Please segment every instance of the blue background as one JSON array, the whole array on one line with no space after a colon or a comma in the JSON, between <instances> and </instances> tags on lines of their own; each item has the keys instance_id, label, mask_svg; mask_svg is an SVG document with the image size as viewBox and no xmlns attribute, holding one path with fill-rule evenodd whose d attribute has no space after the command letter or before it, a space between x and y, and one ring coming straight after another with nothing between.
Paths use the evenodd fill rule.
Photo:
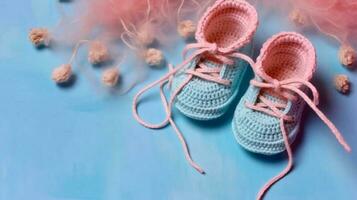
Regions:
<instances>
[{"instance_id":1,"label":"blue background","mask_svg":"<svg viewBox=\"0 0 357 200\"><path fill-rule=\"evenodd\" d=\"M245 151L237 144L231 130L232 111L221 119L210 123L196 122L186 118L174 111L175 120L187 139L194 159L206 170L207 175L203 176L194 171L186 162L178 139L170 127L158 131L145 129L132 119L131 104L133 95L145 84L165 73L166 69L158 70L150 69L146 80L127 95L120 96L101 89L97 89L80 72L74 85L64 88L56 86L49 77L53 68L64 62L65 57L49 50L36 50L27 39L28 30L32 27L42 26L51 27L57 22L59 17L54 1L32 0L1 0L0 5L0 142L0 200L40 200L109 199L170 199L209 200L228 199L253 199L262 185L285 167L287 161L285 155L273 157L256 156ZM295 168L290 174L271 189L266 198L276 200L357 199L357 150L349 154L345 153L328 129L311 110L307 109L305 113L304 126L295 147ZM340 66L337 58L338 44L311 33L307 35L317 48L319 68L313 81L321 93L321 108L341 130L353 148L357 149L357 102L357 91L353 91L349 96L344 96L335 91L332 81L336 73L347 73L353 83L357 83L356 72L347 70ZM256 37L256 49L270 36L282 30L292 30L282 16L263 16ZM159 100L153 93L149 102L140 108L141 112L152 121L159 121L163 116ZM180 61L180 52L184 46L182 42L165 52L167 59L176 64ZM89 69L98 74L101 69ZM128 62L122 65L131 66L135 64Z\"/></svg>"}]
</instances>

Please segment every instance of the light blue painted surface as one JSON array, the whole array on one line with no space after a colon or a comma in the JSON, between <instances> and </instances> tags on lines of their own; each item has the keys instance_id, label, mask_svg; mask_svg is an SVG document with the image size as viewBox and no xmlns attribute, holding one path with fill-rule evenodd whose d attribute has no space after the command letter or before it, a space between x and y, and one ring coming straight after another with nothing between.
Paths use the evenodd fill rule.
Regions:
<instances>
[{"instance_id":1,"label":"light blue painted surface","mask_svg":"<svg viewBox=\"0 0 357 200\"><path fill-rule=\"evenodd\" d=\"M170 127L157 131L147 130L136 123L131 116L131 101L134 94L143 84L133 90L129 95L121 96L98 94L88 80L80 76L74 86L66 89L60 88L53 84L49 77L52 69L64 61L62 56L47 50L36 51L27 40L28 29L37 26L50 26L56 23L58 16L53 1L33 0L1 0L0 5L0 92L0 200L128 199L153 199L157 200L166 199L212 200L225 199L254 199L256 193L263 184L285 166L287 160L280 157L268 158L253 155L244 151L235 141L231 129L232 112L220 120L209 123L194 122L175 112L175 120L185 135L191 149L193 158L208 172L206 176L199 175L187 165L177 138ZM295 169L291 174L272 188L265 199L301 200L332 199L348 200L357 198L357 155L356 150L349 155L345 153L325 126L309 109L306 113L303 133L295 150ZM319 58L319 68L314 80L321 93L321 107L343 132L353 149L357 148L356 98L357 90L347 97L340 95L335 91L331 83L334 73L347 73L355 84L357 83L356 72L346 70L340 67L336 55L338 46L325 39L310 34L309 37L316 46ZM257 47L272 34L282 30L292 30L278 18L263 17L257 36ZM141 107L142 112L149 113L151 120L158 121L163 115L155 111L161 108L158 100ZM182 44L169 52L166 56L174 63L178 63ZM146 83L163 74L166 70L152 70Z\"/></svg>"}]
</instances>

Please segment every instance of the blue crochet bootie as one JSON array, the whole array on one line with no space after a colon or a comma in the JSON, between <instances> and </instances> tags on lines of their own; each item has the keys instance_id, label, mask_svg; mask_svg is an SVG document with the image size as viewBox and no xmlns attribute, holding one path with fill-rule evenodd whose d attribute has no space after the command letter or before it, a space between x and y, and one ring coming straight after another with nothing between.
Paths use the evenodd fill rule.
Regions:
<instances>
[{"instance_id":1,"label":"blue crochet bootie","mask_svg":"<svg viewBox=\"0 0 357 200\"><path fill-rule=\"evenodd\" d=\"M299 129L301 115L306 103L303 98L297 98L294 91L290 91L291 87L296 87L303 92L307 89L298 81L310 80L315 69L315 52L310 42L300 35L293 33L281 33L274 36L265 43L254 67L256 77L252 81L247 91L240 101L236 109L232 125L234 134L239 144L251 152L269 155L277 154L286 150L286 146L282 131L286 132L289 143L293 143ZM282 128L281 120L284 123ZM287 87L285 86L286 81Z\"/></svg>"},{"instance_id":2,"label":"blue crochet bootie","mask_svg":"<svg viewBox=\"0 0 357 200\"><path fill-rule=\"evenodd\" d=\"M175 102L175 106L186 116L199 120L208 120L217 118L225 113L236 96L238 92L248 64L234 54L238 52L244 54L250 54L252 45L247 45L251 40L256 30L258 21L256 12L254 8L246 2L242 1L228 0L230 1L219 1L205 13L198 25L196 36L197 44L188 46L188 50L195 48L196 52L211 45L212 49L198 55L176 74L173 80L172 89L173 93L180 91L177 95Z\"/></svg>"},{"instance_id":3,"label":"blue crochet bootie","mask_svg":"<svg viewBox=\"0 0 357 200\"><path fill-rule=\"evenodd\" d=\"M279 174L275 176L262 187L257 196L256 200L261 200L270 187L289 173L293 165L293 154L291 144L296 137L301 121L301 117L305 105L308 105L320 118L328 127L335 136L339 143L344 147L347 152L351 151L349 146L333 123L317 107L319 100L318 91L310 81L312 79L316 66L316 57L315 50L310 41L302 35L292 32L282 32L272 37L264 44L256 63L252 65L256 77L252 80L247 91L240 101L236 109L232 125L234 134L239 144L251 152L268 155L277 154L286 150L288 157L288 164ZM312 98L308 97L308 92L312 93Z\"/></svg>"},{"instance_id":4,"label":"blue crochet bootie","mask_svg":"<svg viewBox=\"0 0 357 200\"><path fill-rule=\"evenodd\" d=\"M316 65L316 60L315 51L310 41L303 36L293 32L282 32L272 37L264 44L259 57L257 59L257 63L253 65L255 76L245 94L241 99L236 109L233 121L233 131L238 143L248 150L257 153L269 155L276 154L290 149L290 145L295 139L299 129L302 113L306 104L310 106L335 135L339 142L349 151L349 147L345 142L340 133L330 120L317 108L318 100L318 93L316 88L309 82L314 74ZM314 95L312 100L305 93L309 91Z\"/></svg>"}]
</instances>

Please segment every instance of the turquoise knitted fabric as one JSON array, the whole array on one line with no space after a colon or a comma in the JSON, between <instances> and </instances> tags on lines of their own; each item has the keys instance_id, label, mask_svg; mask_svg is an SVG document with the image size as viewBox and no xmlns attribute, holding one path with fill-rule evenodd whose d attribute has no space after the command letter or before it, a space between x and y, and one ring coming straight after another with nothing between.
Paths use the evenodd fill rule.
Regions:
<instances>
[{"instance_id":1,"label":"turquoise knitted fabric","mask_svg":"<svg viewBox=\"0 0 357 200\"><path fill-rule=\"evenodd\" d=\"M238 58L233 66L224 65L220 74L221 78L232 81L232 85L228 86L208 81L198 78L193 78L182 90L176 98L175 105L183 114L191 118L199 120L208 120L217 118L225 113L236 96L239 90L241 82L244 77L248 64ZM172 88L174 92L180 84L186 79L187 75L183 72L190 68L194 67L197 61L196 59L174 77ZM244 47L241 52L248 54L251 52L251 45ZM218 64L208 61L204 64L213 67Z\"/></svg>"},{"instance_id":2,"label":"turquoise knitted fabric","mask_svg":"<svg viewBox=\"0 0 357 200\"><path fill-rule=\"evenodd\" d=\"M254 111L246 107L244 103L248 102L253 103L257 101L258 94L260 93L261 89L254 86L250 85L247 91L240 101L235 111L235 112L232 124L233 131L237 141L241 145L246 149L252 152L268 155L276 154L284 151L285 147L280 125L279 119L275 117L258 111ZM299 123L305 103L300 99L295 102L288 101L286 109L282 111L292 116L296 119L294 122L285 122L285 128L289 136L290 143L292 143L296 136L299 128ZM268 93L264 93L264 96L273 102L282 102L282 100L274 96L269 95Z\"/></svg>"}]
</instances>

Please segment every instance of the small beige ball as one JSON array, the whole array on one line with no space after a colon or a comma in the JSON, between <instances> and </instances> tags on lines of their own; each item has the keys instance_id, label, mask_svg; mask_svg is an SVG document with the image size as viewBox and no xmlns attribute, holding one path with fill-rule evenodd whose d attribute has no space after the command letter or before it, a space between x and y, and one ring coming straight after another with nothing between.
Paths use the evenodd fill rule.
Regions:
<instances>
[{"instance_id":1,"label":"small beige ball","mask_svg":"<svg viewBox=\"0 0 357 200\"><path fill-rule=\"evenodd\" d=\"M145 29L141 29L138 33L137 38L140 44L146 47L151 45L155 42L155 38L149 31Z\"/></svg>"},{"instance_id":2,"label":"small beige ball","mask_svg":"<svg viewBox=\"0 0 357 200\"><path fill-rule=\"evenodd\" d=\"M49 31L45 28L34 28L30 30L29 35L29 39L33 45L34 45L37 47L44 45L42 46L49 46L50 42L50 35Z\"/></svg>"},{"instance_id":3,"label":"small beige ball","mask_svg":"<svg viewBox=\"0 0 357 200\"><path fill-rule=\"evenodd\" d=\"M94 65L102 63L108 60L109 58L109 51L107 47L102 43L97 41L95 41L90 44L88 56L88 61L92 64Z\"/></svg>"},{"instance_id":4,"label":"small beige ball","mask_svg":"<svg viewBox=\"0 0 357 200\"><path fill-rule=\"evenodd\" d=\"M295 9L291 11L289 15L289 19L297 26L303 26L307 25L307 21L308 21L306 16L302 11L298 9Z\"/></svg>"},{"instance_id":5,"label":"small beige ball","mask_svg":"<svg viewBox=\"0 0 357 200\"><path fill-rule=\"evenodd\" d=\"M149 66L155 66L157 67L162 65L164 61L164 57L162 51L159 50L154 48L150 48L144 53L145 61Z\"/></svg>"},{"instance_id":6,"label":"small beige ball","mask_svg":"<svg viewBox=\"0 0 357 200\"><path fill-rule=\"evenodd\" d=\"M71 65L67 64L64 64L53 70L52 75L52 79L57 83L64 83L70 80L70 79L72 75L72 69Z\"/></svg>"},{"instance_id":7,"label":"small beige ball","mask_svg":"<svg viewBox=\"0 0 357 200\"><path fill-rule=\"evenodd\" d=\"M103 72L102 77L102 83L107 86L109 87L113 87L114 86L118 83L119 75L119 70L115 67L108 69Z\"/></svg>"},{"instance_id":8,"label":"small beige ball","mask_svg":"<svg viewBox=\"0 0 357 200\"><path fill-rule=\"evenodd\" d=\"M340 75L336 75L334 79L335 86L337 90L343 94L347 94L350 90L350 83L349 79L346 75L338 74Z\"/></svg>"},{"instance_id":9,"label":"small beige ball","mask_svg":"<svg viewBox=\"0 0 357 200\"><path fill-rule=\"evenodd\" d=\"M348 67L352 67L356 61L357 56L356 55L356 50L351 47L352 46L346 45L342 45L340 48L339 53L339 57L341 64Z\"/></svg>"},{"instance_id":10,"label":"small beige ball","mask_svg":"<svg viewBox=\"0 0 357 200\"><path fill-rule=\"evenodd\" d=\"M194 37L196 30L196 26L194 22L190 20L184 20L186 21L181 21L178 26L177 30L179 34L179 35L185 39L189 39Z\"/></svg>"}]
</instances>

